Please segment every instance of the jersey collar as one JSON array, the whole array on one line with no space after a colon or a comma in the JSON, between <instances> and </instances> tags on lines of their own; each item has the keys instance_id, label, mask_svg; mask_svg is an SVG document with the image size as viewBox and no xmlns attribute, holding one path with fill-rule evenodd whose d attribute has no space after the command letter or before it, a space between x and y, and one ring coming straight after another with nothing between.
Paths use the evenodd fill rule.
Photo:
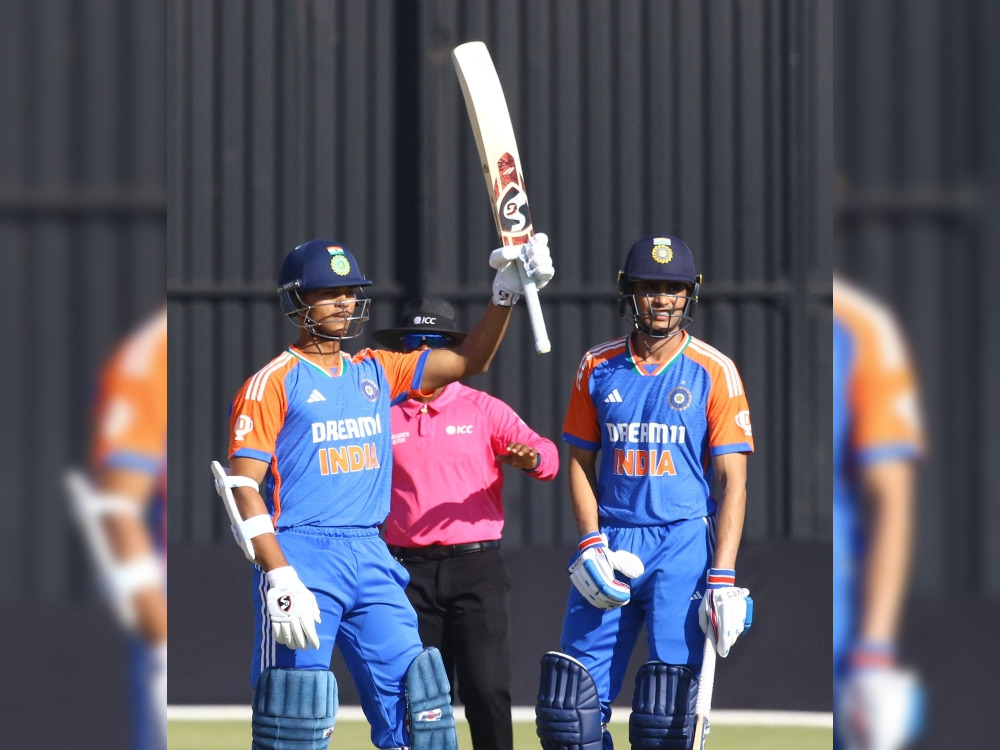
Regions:
<instances>
[{"instance_id":1,"label":"jersey collar","mask_svg":"<svg viewBox=\"0 0 1000 750\"><path fill-rule=\"evenodd\" d=\"M343 351L339 352L341 358L340 365L336 374L311 360L293 346L288 346L287 352L301 361L327 377L338 377L343 374L346 367L350 362L350 357Z\"/></svg>"},{"instance_id":2,"label":"jersey collar","mask_svg":"<svg viewBox=\"0 0 1000 750\"><path fill-rule=\"evenodd\" d=\"M636 373L642 376L657 376L663 373L685 350L691 341L691 337L686 330L682 334L684 337L684 341L675 353L655 370L651 372L646 371L642 366L638 364L638 358L632 344L631 335L626 338L628 349L627 359Z\"/></svg>"}]
</instances>

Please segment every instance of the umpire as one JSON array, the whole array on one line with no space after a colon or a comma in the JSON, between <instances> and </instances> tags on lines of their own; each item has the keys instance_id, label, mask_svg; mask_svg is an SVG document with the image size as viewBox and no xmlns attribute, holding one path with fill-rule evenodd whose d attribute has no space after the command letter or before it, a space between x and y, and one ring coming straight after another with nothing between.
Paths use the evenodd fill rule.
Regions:
<instances>
[{"instance_id":1,"label":"umpire","mask_svg":"<svg viewBox=\"0 0 1000 750\"><path fill-rule=\"evenodd\" d=\"M406 593L417 614L421 639L425 647L437 646L464 708L475 750L513 750L511 718L509 619L509 575L499 546L504 520L502 493L505 463L539 480L553 480L559 468L556 445L532 431L510 407L494 397L456 382L427 394L411 390L409 398L391 407L393 466L391 509L382 529L390 551L411 574ZM458 330L452 306L442 299L420 298L405 304L398 327L373 333L378 345L400 353L460 345L466 334Z\"/></svg>"}]
</instances>

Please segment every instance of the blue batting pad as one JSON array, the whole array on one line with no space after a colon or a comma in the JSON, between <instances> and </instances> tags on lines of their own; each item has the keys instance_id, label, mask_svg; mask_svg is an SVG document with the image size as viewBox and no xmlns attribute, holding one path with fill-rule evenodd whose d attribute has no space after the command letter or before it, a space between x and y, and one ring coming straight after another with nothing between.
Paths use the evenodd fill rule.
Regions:
<instances>
[{"instance_id":1,"label":"blue batting pad","mask_svg":"<svg viewBox=\"0 0 1000 750\"><path fill-rule=\"evenodd\" d=\"M539 693L536 708L536 732L544 750L601 750L603 743L603 731L600 701L594 680L582 664L569 656L556 652L548 652L542 657Z\"/></svg>"},{"instance_id":2,"label":"blue batting pad","mask_svg":"<svg viewBox=\"0 0 1000 750\"><path fill-rule=\"evenodd\" d=\"M303 670L271 667L261 673L252 703L253 714L252 725L253 739L252 750L327 750L334 726L338 703L337 685L333 673L326 670Z\"/></svg>"},{"instance_id":3,"label":"blue batting pad","mask_svg":"<svg viewBox=\"0 0 1000 750\"><path fill-rule=\"evenodd\" d=\"M458 750L455 722L451 704L450 685L439 651L435 648L427 648L414 659L406 674L406 687L407 707L410 723L411 750Z\"/></svg>"},{"instance_id":4,"label":"blue batting pad","mask_svg":"<svg viewBox=\"0 0 1000 750\"><path fill-rule=\"evenodd\" d=\"M629 738L633 750L689 750L693 740L696 717L695 705L698 687L698 682L692 671L684 666L672 665L657 661L651 661L643 665L636 674L632 708L629 724Z\"/></svg>"}]
</instances>

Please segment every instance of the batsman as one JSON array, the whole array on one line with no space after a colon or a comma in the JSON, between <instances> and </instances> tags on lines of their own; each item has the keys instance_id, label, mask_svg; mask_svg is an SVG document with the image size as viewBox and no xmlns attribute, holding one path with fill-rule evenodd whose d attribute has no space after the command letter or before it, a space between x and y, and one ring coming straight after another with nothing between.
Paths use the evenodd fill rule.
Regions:
<instances>
[{"instance_id":1,"label":"batsman","mask_svg":"<svg viewBox=\"0 0 1000 750\"><path fill-rule=\"evenodd\" d=\"M448 679L438 649L422 647L416 616L403 590L409 578L404 567L391 556L378 531L389 511L392 473L390 402L412 390L432 391L487 369L507 328L512 307L522 293L521 272L501 249L489 257L496 272L492 300L473 329L458 347L402 353L365 349L352 357L342 349L344 343L360 335L369 316L368 280L349 249L331 240L313 239L288 252L280 270L278 291L284 315L298 328L298 340L247 380L234 399L231 412L228 472L213 461L216 488L226 504L238 544L252 564L255 643L251 661L253 750L326 750L337 712L337 684L329 669L335 645L339 649L357 687L376 749L457 750ZM538 234L527 249L524 272L540 288L554 275L544 234Z\"/></svg>"},{"instance_id":2,"label":"batsman","mask_svg":"<svg viewBox=\"0 0 1000 750\"><path fill-rule=\"evenodd\" d=\"M748 405L739 373L731 359L688 333L702 283L691 252L684 240L665 234L640 237L630 248L618 278L619 316L632 320L629 334L592 347L583 357L572 387L562 438L569 444L568 480L572 506L580 537L577 553L569 564L570 590L561 637L561 650L543 656L536 727L543 749L611 750L614 742L606 727L642 625L646 625L650 661L638 669L628 730L632 748L686 750L693 745L698 678L707 633L722 658L751 621L752 603L747 589L736 587L735 565L745 513L747 455L754 449Z\"/></svg>"}]
</instances>

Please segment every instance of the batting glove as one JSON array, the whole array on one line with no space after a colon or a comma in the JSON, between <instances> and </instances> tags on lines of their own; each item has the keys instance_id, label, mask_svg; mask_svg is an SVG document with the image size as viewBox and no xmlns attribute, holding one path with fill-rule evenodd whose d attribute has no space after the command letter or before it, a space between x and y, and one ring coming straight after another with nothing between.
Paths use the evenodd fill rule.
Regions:
<instances>
[{"instance_id":1,"label":"batting glove","mask_svg":"<svg viewBox=\"0 0 1000 750\"><path fill-rule=\"evenodd\" d=\"M554 274L554 268L548 246L547 234L537 232L526 244L507 246L496 249L490 254L489 265L497 271L493 284L493 303L500 306L513 306L524 292L517 263L523 263L529 279L535 283L536 288L540 290L550 281Z\"/></svg>"},{"instance_id":2,"label":"batting glove","mask_svg":"<svg viewBox=\"0 0 1000 750\"><path fill-rule=\"evenodd\" d=\"M571 581L588 602L601 609L611 609L623 606L630 601L631 592L629 584L615 579L615 570L630 578L635 578L643 574L644 570L643 562L631 552L609 550L607 536L596 531L582 536L578 544L578 552L571 561L568 569Z\"/></svg>"},{"instance_id":3,"label":"batting glove","mask_svg":"<svg viewBox=\"0 0 1000 750\"><path fill-rule=\"evenodd\" d=\"M923 722L924 695L919 680L914 672L895 666L891 645L868 643L856 648L852 656L852 667L835 705L835 720L846 750L900 750L919 735Z\"/></svg>"},{"instance_id":4,"label":"batting glove","mask_svg":"<svg viewBox=\"0 0 1000 750\"><path fill-rule=\"evenodd\" d=\"M753 602L748 589L735 587L735 571L731 569L723 569L709 568L707 576L707 585L702 605L699 609L699 623L703 631L712 638L718 655L725 658L739 636L752 626Z\"/></svg>"},{"instance_id":5,"label":"batting glove","mask_svg":"<svg viewBox=\"0 0 1000 750\"><path fill-rule=\"evenodd\" d=\"M267 572L266 577L269 587L266 597L267 610L273 629L276 642L294 649L307 649L310 645L315 649L319 649L320 643L315 624L321 622L320 612L315 595L302 583L291 566L284 566Z\"/></svg>"}]
</instances>

